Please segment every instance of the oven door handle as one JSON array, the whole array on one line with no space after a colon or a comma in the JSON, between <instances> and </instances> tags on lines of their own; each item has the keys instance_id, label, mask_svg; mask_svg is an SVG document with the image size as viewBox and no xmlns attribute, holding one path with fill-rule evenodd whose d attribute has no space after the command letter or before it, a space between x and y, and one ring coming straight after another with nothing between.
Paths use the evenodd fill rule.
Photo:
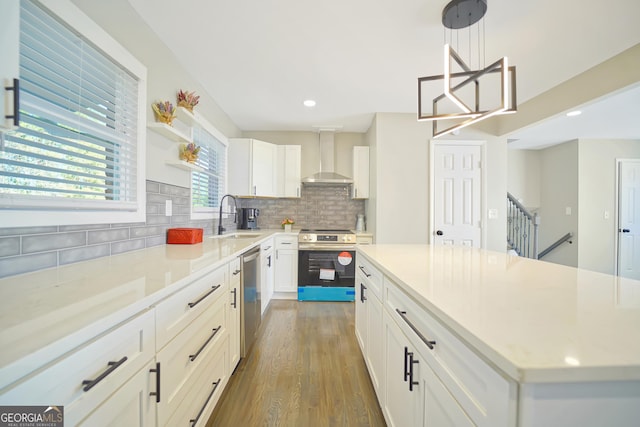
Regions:
<instances>
[{"instance_id":1,"label":"oven door handle","mask_svg":"<svg viewBox=\"0 0 640 427\"><path fill-rule=\"evenodd\" d=\"M356 251L356 246L338 246L334 247L331 245L312 245L314 246L299 245L298 248L299 251Z\"/></svg>"}]
</instances>

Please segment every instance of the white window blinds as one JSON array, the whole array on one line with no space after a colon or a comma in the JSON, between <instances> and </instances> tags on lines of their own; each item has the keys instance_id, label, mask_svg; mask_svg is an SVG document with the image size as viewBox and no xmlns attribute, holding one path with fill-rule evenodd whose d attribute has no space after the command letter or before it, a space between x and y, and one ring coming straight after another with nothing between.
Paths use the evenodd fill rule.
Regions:
<instances>
[{"instance_id":1,"label":"white window blinds","mask_svg":"<svg viewBox=\"0 0 640 427\"><path fill-rule=\"evenodd\" d=\"M192 206L193 212L210 212L218 208L220 199L224 194L225 189L226 151L226 146L220 141L204 129L200 128L193 128L193 138L196 144L202 147L195 165L205 170L202 172L192 172Z\"/></svg>"},{"instance_id":2,"label":"white window blinds","mask_svg":"<svg viewBox=\"0 0 640 427\"><path fill-rule=\"evenodd\" d=\"M21 206L56 206L84 209L135 210L138 198L138 175L137 143L138 115L138 80L86 40L39 6L30 1L22 1L20 17L20 128L6 135L3 149L0 153L0 196L18 201Z\"/></svg>"}]
</instances>

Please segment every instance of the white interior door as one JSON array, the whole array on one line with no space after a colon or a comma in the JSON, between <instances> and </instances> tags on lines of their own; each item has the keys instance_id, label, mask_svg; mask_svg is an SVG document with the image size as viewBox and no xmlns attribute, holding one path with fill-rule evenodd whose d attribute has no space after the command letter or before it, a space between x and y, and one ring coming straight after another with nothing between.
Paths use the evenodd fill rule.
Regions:
<instances>
[{"instance_id":1,"label":"white interior door","mask_svg":"<svg viewBox=\"0 0 640 427\"><path fill-rule=\"evenodd\" d=\"M481 170L482 148L481 144L469 144L452 142L442 143L433 143L432 179L433 185L432 207L433 217L432 242L437 245L462 245L476 247L481 247L482 230L481 225L482 175Z\"/></svg>"},{"instance_id":2,"label":"white interior door","mask_svg":"<svg viewBox=\"0 0 640 427\"><path fill-rule=\"evenodd\" d=\"M640 280L640 160L624 160L619 163L618 208L618 255L617 259L618 263L617 267L618 275L629 278Z\"/></svg>"}]
</instances>

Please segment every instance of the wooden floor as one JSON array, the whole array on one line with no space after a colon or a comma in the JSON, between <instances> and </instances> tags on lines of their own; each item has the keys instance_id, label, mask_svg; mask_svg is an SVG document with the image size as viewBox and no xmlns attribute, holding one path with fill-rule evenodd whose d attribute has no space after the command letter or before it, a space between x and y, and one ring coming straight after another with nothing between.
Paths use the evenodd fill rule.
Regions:
<instances>
[{"instance_id":1,"label":"wooden floor","mask_svg":"<svg viewBox=\"0 0 640 427\"><path fill-rule=\"evenodd\" d=\"M208 422L207 427L246 426L307 426L385 426L384 418L378 405L354 331L354 303L336 302L306 302L273 300L261 326L258 337L248 357L242 360L228 384L214 412Z\"/></svg>"}]
</instances>

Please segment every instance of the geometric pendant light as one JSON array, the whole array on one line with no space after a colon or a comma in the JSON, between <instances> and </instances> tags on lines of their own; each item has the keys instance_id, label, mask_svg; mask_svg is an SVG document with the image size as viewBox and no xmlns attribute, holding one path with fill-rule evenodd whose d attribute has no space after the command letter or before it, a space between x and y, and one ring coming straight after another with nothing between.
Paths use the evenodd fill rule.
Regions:
<instances>
[{"instance_id":1,"label":"geometric pendant light","mask_svg":"<svg viewBox=\"0 0 640 427\"><path fill-rule=\"evenodd\" d=\"M508 58L504 57L488 66L473 70L458 54L448 42L444 47L444 74L418 78L418 121L433 121L433 138L441 136L499 114L513 113L517 111L516 92L516 67L508 65ZM469 27L479 21L487 11L487 0L453 0L443 9L442 22L446 29L457 30ZM439 125L445 120L449 126L441 130ZM468 47L471 51L471 42Z\"/></svg>"}]
</instances>

